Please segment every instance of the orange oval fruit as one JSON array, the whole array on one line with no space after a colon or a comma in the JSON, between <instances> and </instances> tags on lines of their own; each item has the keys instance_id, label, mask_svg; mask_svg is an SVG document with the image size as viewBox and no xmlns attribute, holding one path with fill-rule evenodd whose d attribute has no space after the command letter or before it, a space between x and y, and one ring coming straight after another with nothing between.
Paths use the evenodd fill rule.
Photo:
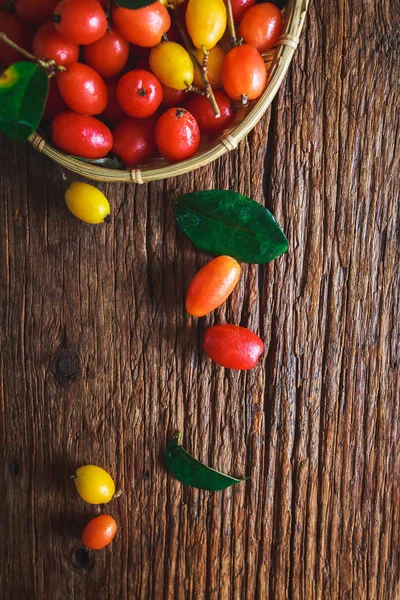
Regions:
<instances>
[{"instance_id":1,"label":"orange oval fruit","mask_svg":"<svg viewBox=\"0 0 400 600\"><path fill-rule=\"evenodd\" d=\"M96 550L102 549L110 543L111 543L117 531L117 522L109 515L101 515L94 518L87 523L82 534L82 541L84 546L89 549Z\"/></svg>"},{"instance_id":2,"label":"orange oval fruit","mask_svg":"<svg viewBox=\"0 0 400 600\"><path fill-rule=\"evenodd\" d=\"M190 283L186 299L186 309L189 314L196 317L204 316L221 305L229 296L238 282L241 274L241 266L234 258L227 256L219 256L208 263L197 273Z\"/></svg>"}]
</instances>

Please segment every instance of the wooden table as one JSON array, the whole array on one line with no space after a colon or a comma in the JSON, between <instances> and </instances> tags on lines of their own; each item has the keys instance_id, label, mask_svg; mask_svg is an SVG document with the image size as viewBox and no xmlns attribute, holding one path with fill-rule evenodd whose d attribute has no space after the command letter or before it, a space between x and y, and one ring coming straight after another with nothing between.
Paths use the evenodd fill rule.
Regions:
<instances>
[{"instance_id":1,"label":"wooden table","mask_svg":"<svg viewBox=\"0 0 400 600\"><path fill-rule=\"evenodd\" d=\"M146 186L99 185L112 202L113 224L93 227L75 220L64 207L62 170L28 146L1 141L1 435L3 478L1 488L1 598L14 600L125 599L379 599L400 599L400 524L399 245L399 15L394 0L316 1L312 4L298 53L271 110L237 151L192 175ZM242 281L227 304L206 319L192 320L184 312L185 291L192 276L209 259L177 230L172 209L174 198L185 191L229 187L264 203L275 215L290 239L289 253L267 266L245 266ZM120 528L113 545L92 555L89 569L78 569L81 554L72 559L85 521L104 510L81 501L68 477L83 463L100 464L112 473L125 493L103 509L116 517ZM202 351L202 337L209 324L228 321L257 330L267 345L261 366L248 373L230 372L211 364ZM209 465L237 476L251 475L250 481L214 495L182 486L165 471L165 445L177 429L183 429L186 449Z\"/></svg>"}]
</instances>

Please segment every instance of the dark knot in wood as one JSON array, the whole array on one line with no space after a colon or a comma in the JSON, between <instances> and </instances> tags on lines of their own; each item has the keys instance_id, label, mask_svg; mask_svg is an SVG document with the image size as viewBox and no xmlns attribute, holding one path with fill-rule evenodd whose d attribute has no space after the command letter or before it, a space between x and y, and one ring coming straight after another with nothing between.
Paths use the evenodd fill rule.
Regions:
<instances>
[{"instance_id":1,"label":"dark knot in wood","mask_svg":"<svg viewBox=\"0 0 400 600\"><path fill-rule=\"evenodd\" d=\"M78 547L73 550L71 557L71 565L75 571L80 572L87 571L91 566L93 561L87 549L83 547Z\"/></svg>"},{"instance_id":2,"label":"dark knot in wood","mask_svg":"<svg viewBox=\"0 0 400 600\"><path fill-rule=\"evenodd\" d=\"M79 376L81 372L81 362L79 356L74 351L66 350L56 354L51 361L50 365L50 369L54 376L60 384L64 386L69 385L75 381Z\"/></svg>"},{"instance_id":3,"label":"dark knot in wood","mask_svg":"<svg viewBox=\"0 0 400 600\"><path fill-rule=\"evenodd\" d=\"M19 474L21 470L21 466L20 465L17 461L13 461L10 465L10 471L13 476L17 476Z\"/></svg>"}]
</instances>

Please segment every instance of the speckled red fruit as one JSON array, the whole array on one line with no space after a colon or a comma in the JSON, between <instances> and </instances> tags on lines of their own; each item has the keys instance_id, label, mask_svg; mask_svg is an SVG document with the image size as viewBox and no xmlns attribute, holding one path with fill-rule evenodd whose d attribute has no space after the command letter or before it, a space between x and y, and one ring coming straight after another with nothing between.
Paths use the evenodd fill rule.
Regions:
<instances>
[{"instance_id":1,"label":"speckled red fruit","mask_svg":"<svg viewBox=\"0 0 400 600\"><path fill-rule=\"evenodd\" d=\"M162 106L169 107L183 106L189 99L191 97L191 93L189 93L184 90L178 90L165 85L161 84L163 92Z\"/></svg>"},{"instance_id":2,"label":"speckled red fruit","mask_svg":"<svg viewBox=\"0 0 400 600\"><path fill-rule=\"evenodd\" d=\"M265 52L273 48L278 41L282 31L284 22L282 14L279 8L274 4L270 2L256 5L246 12L241 22L239 31L240 35L247 43L252 45L260 52Z\"/></svg>"},{"instance_id":3,"label":"speckled red fruit","mask_svg":"<svg viewBox=\"0 0 400 600\"><path fill-rule=\"evenodd\" d=\"M7 37L26 50L31 51L32 39L33 35L31 30L28 26L12 13L1 11L0 14L0 31L6 34ZM2 65L7 66L15 62L26 60L24 56L3 42L0 42L0 66Z\"/></svg>"},{"instance_id":4,"label":"speckled red fruit","mask_svg":"<svg viewBox=\"0 0 400 600\"><path fill-rule=\"evenodd\" d=\"M263 92L266 86L267 74L266 66L259 52L252 46L248 44L244 44L233 48L226 54L222 67L221 75L223 87L227 94L233 99L240 100L245 94L249 100L257 99Z\"/></svg>"},{"instance_id":5,"label":"speckled red fruit","mask_svg":"<svg viewBox=\"0 0 400 600\"><path fill-rule=\"evenodd\" d=\"M156 1L149 5L134 10L120 7L114 8L112 12L113 22L122 35L129 41L134 44L145 47L153 47L160 43L163 34L167 32L171 25L171 20L167 9L160 2Z\"/></svg>"},{"instance_id":6,"label":"speckled red fruit","mask_svg":"<svg viewBox=\"0 0 400 600\"><path fill-rule=\"evenodd\" d=\"M84 45L93 43L103 37L107 29L108 24L104 10L98 0L61 0L55 7L53 15L53 19L60 34L64 38L72 41L79 45Z\"/></svg>"},{"instance_id":7,"label":"speckled red fruit","mask_svg":"<svg viewBox=\"0 0 400 600\"><path fill-rule=\"evenodd\" d=\"M116 95L117 86L119 81L118 77L112 79L106 80L106 83L109 95L109 98L107 106L103 112L98 116L107 123L106 124L112 127L114 126L126 116L126 115L119 104Z\"/></svg>"},{"instance_id":8,"label":"speckled red fruit","mask_svg":"<svg viewBox=\"0 0 400 600\"><path fill-rule=\"evenodd\" d=\"M255 5L257 0L231 0L232 10L233 16L235 23L238 23L249 8Z\"/></svg>"},{"instance_id":9,"label":"speckled red fruit","mask_svg":"<svg viewBox=\"0 0 400 600\"><path fill-rule=\"evenodd\" d=\"M155 134L156 144L162 156L170 162L177 162L189 158L195 154L200 144L200 131L197 123L194 117L187 111L183 108L171 108L162 115L159 120L156 127Z\"/></svg>"},{"instance_id":10,"label":"speckled red fruit","mask_svg":"<svg viewBox=\"0 0 400 600\"><path fill-rule=\"evenodd\" d=\"M160 105L162 100L162 90L160 82L153 74L148 71L137 69L129 72L122 76L117 87L117 98L119 103L125 112L130 116L137 118L146 118L154 114Z\"/></svg>"},{"instance_id":11,"label":"speckled red fruit","mask_svg":"<svg viewBox=\"0 0 400 600\"><path fill-rule=\"evenodd\" d=\"M84 54L85 62L99 73L103 77L107 79L115 77L123 70L127 63L129 55L129 42L123 38L119 32L113 27L111 31L107 31L101 39L84 47Z\"/></svg>"},{"instance_id":12,"label":"speckled red fruit","mask_svg":"<svg viewBox=\"0 0 400 600\"><path fill-rule=\"evenodd\" d=\"M209 135L215 135L219 134L231 124L235 116L232 109L232 100L222 91L216 90L214 94L217 104L220 110L220 117L216 118L214 114L209 100L204 96L197 95L192 97L187 103L185 107L195 118L199 126L200 132Z\"/></svg>"},{"instance_id":13,"label":"speckled red fruit","mask_svg":"<svg viewBox=\"0 0 400 600\"><path fill-rule=\"evenodd\" d=\"M49 81L49 92L44 112L43 118L48 121L50 121L58 114L65 111L69 111L67 106L62 98L58 88L57 82L55 78L51 78Z\"/></svg>"},{"instance_id":14,"label":"speckled red fruit","mask_svg":"<svg viewBox=\"0 0 400 600\"><path fill-rule=\"evenodd\" d=\"M107 87L104 81L96 71L90 67L81 63L73 63L68 66L66 71L57 73L57 80L60 92L67 105L74 111L82 114L93 115L99 114L105 110L108 102L108 92Z\"/></svg>"},{"instance_id":15,"label":"speckled red fruit","mask_svg":"<svg viewBox=\"0 0 400 600\"><path fill-rule=\"evenodd\" d=\"M126 167L130 168L140 164L143 164L156 153L155 132L156 118L153 116L146 119L136 119L127 117L120 121L113 131L114 143L113 148L113 152L118 155Z\"/></svg>"},{"instance_id":16,"label":"speckled red fruit","mask_svg":"<svg viewBox=\"0 0 400 600\"><path fill-rule=\"evenodd\" d=\"M47 20L51 18L54 9L58 0L16 0L13 6L15 13L22 19L28 23L34 25L41 25Z\"/></svg>"},{"instance_id":17,"label":"speckled red fruit","mask_svg":"<svg viewBox=\"0 0 400 600\"><path fill-rule=\"evenodd\" d=\"M104 123L93 117L68 111L59 114L55 116L52 122L52 141L55 146L66 153L84 158L96 159L105 157L111 149L113 145L113 137L109 128Z\"/></svg>"},{"instance_id":18,"label":"speckled red fruit","mask_svg":"<svg viewBox=\"0 0 400 600\"><path fill-rule=\"evenodd\" d=\"M254 333L246 328L229 324L224 324L211 327L207 330L204 336L203 345L204 350L208 357L218 364L226 368L241 370L248 370L256 366L260 357L264 350L264 345L261 339Z\"/></svg>"},{"instance_id":19,"label":"speckled red fruit","mask_svg":"<svg viewBox=\"0 0 400 600\"><path fill-rule=\"evenodd\" d=\"M79 55L79 46L73 42L68 41L62 38L57 31L53 22L49 21L42 25L37 31L34 37L32 47L34 55L40 59L52 59L59 65L66 65L78 61Z\"/></svg>"}]
</instances>

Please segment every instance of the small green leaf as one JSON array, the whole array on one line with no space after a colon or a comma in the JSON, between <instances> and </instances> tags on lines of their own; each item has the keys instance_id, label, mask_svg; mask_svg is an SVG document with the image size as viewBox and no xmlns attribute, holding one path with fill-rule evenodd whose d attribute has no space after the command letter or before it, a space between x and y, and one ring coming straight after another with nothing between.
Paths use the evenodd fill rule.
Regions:
<instances>
[{"instance_id":1,"label":"small green leaf","mask_svg":"<svg viewBox=\"0 0 400 600\"><path fill-rule=\"evenodd\" d=\"M32 62L19 62L12 65L0 75L0 130L12 139L24 142L37 127L42 117L47 98L49 84L46 70L41 66Z\"/></svg>"},{"instance_id":2,"label":"small green leaf","mask_svg":"<svg viewBox=\"0 0 400 600\"><path fill-rule=\"evenodd\" d=\"M217 255L229 255L239 261L259 264L271 261L288 250L288 242L284 234L273 216L266 208L247 197L228 190L208 190L210 191L194 192L181 196L175 204L175 214L179 225L196 246L201 249Z\"/></svg>"},{"instance_id":3,"label":"small green leaf","mask_svg":"<svg viewBox=\"0 0 400 600\"><path fill-rule=\"evenodd\" d=\"M130 9L135 9L140 8L152 4L156 1L154 0L118 0L117 5L118 3L118 6Z\"/></svg>"},{"instance_id":4,"label":"small green leaf","mask_svg":"<svg viewBox=\"0 0 400 600\"><path fill-rule=\"evenodd\" d=\"M76 156L71 155L71 157L84 162L95 165L101 166L105 168L115 169L120 170L124 169L123 165L117 160L109 157L98 159L88 159Z\"/></svg>"},{"instance_id":5,"label":"small green leaf","mask_svg":"<svg viewBox=\"0 0 400 600\"><path fill-rule=\"evenodd\" d=\"M219 491L246 480L237 479L219 472L205 465L186 452L180 442L181 434L179 433L177 438L172 439L167 446L167 454L166 461L168 470L181 482L192 487L209 491Z\"/></svg>"}]
</instances>

